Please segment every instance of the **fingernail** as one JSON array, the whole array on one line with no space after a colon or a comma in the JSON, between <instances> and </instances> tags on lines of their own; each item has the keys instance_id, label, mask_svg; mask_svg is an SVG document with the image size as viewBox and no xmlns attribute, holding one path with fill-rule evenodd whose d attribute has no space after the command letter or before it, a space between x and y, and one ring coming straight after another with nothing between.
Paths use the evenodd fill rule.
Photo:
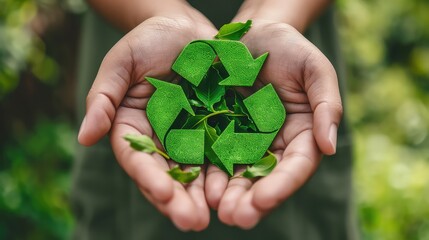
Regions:
<instances>
[{"instance_id":1,"label":"fingernail","mask_svg":"<svg viewBox=\"0 0 429 240\"><path fill-rule=\"evenodd\" d=\"M329 132L329 140L333 150L333 154L335 154L336 150L337 138L337 129L338 129L336 124L332 124L330 127Z\"/></svg>"},{"instance_id":2,"label":"fingernail","mask_svg":"<svg viewBox=\"0 0 429 240\"><path fill-rule=\"evenodd\" d=\"M82 121L78 135L78 139L82 138L81 137L81 135L85 128L86 122L86 116L85 116Z\"/></svg>"}]
</instances>

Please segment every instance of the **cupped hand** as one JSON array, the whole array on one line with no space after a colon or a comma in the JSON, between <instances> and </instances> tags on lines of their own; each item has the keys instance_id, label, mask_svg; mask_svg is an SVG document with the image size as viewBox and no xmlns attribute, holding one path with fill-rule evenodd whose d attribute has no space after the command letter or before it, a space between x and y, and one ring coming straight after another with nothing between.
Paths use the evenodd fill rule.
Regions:
<instances>
[{"instance_id":1,"label":"cupped hand","mask_svg":"<svg viewBox=\"0 0 429 240\"><path fill-rule=\"evenodd\" d=\"M148 100L155 89L145 79L146 75L160 79L170 80L175 76L171 71L172 63L186 44L195 39L209 39L216 34L216 30L208 20L195 10L190 10L193 16L156 17L146 20L123 37L108 53L104 58L92 87L87 97L87 108L78 139L81 144L88 146L94 144L101 138L110 132L110 141L117 160L120 165L133 180L144 195L154 205L164 214L169 217L176 226L183 230L193 230L198 231L207 227L209 222L209 209L206 202L204 192L204 172L193 182L185 186L173 180L166 172L172 165L158 154L150 154L134 151L122 137L127 134L144 134L156 138L147 118L145 110Z\"/></svg>"},{"instance_id":2,"label":"cupped hand","mask_svg":"<svg viewBox=\"0 0 429 240\"><path fill-rule=\"evenodd\" d=\"M266 22L254 20L254 25L242 40L256 57L268 51L269 55L262 69L254 86L255 90L269 83L273 84L287 111L286 121L272 145L271 150L277 156L278 164L271 174L259 180L255 181L240 177L229 180L225 173L213 167L209 167L206 178L206 192L207 200L210 206L218 209L218 214L221 221L229 225L235 225L245 229L254 227L262 217L289 197L307 181L317 168L323 154L331 155L335 153L337 129L342 115L342 106L336 73L330 62L318 49L296 30L288 24Z\"/></svg>"}]
</instances>

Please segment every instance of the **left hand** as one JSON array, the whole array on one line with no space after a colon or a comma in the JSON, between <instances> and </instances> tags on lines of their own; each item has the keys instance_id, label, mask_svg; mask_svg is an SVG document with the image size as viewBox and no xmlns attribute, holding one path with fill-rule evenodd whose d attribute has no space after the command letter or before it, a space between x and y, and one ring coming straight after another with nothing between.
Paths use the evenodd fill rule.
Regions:
<instances>
[{"instance_id":1,"label":"left hand","mask_svg":"<svg viewBox=\"0 0 429 240\"><path fill-rule=\"evenodd\" d=\"M166 172L172 165L158 154L150 154L133 150L122 137L127 134L145 134L158 141L146 115L147 102L155 89L143 77L151 76L163 79L171 79L174 75L170 69L174 60L187 43L196 39L204 39L211 38L216 32L214 26L204 17L195 10L190 9L190 14L178 14L166 17L158 16L145 20L122 38L109 52L104 59L87 98L87 109L85 119L82 124L78 140L83 145L92 145L105 135L110 132L110 140L113 151L119 164L134 181L141 192L158 210L169 218L180 229L184 231L201 231L209 225L210 215L204 193L204 172L192 183L185 185L173 180Z\"/></svg>"},{"instance_id":2,"label":"left hand","mask_svg":"<svg viewBox=\"0 0 429 240\"><path fill-rule=\"evenodd\" d=\"M253 181L240 177L229 180L227 175L212 165L207 171L205 187L207 201L212 208L218 209L218 214L221 221L229 225L235 225L246 229L251 228L259 222L263 216L280 204L290 196L305 183L316 170L323 154L331 155L335 153L336 149L337 130L342 114L342 106L336 73L331 63L320 51L294 28L288 24L254 20L251 30L244 36L242 40L256 57L268 51L270 53L254 86L255 90L269 83L273 84L287 111L286 121L272 145L271 151L275 153L279 162L271 174L257 181Z\"/></svg>"}]
</instances>

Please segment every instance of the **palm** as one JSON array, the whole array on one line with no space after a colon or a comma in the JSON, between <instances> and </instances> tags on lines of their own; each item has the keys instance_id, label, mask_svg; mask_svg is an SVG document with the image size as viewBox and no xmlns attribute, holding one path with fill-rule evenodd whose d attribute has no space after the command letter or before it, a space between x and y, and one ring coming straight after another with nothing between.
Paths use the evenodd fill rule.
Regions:
<instances>
[{"instance_id":1,"label":"palm","mask_svg":"<svg viewBox=\"0 0 429 240\"><path fill-rule=\"evenodd\" d=\"M216 178L227 182L226 176L217 171L209 170L206 182L206 192L212 207L219 207L219 218L225 223L246 228L254 226L264 214L279 204L305 183L316 169L321 158L321 153L332 154L336 151L334 145L327 136L330 135L330 124L338 124L341 113L341 106L335 72L328 60L317 49L295 30L288 26L279 24L261 23L252 27L251 31L242 39L253 53L258 56L266 51L270 54L255 84L255 90L269 83L274 85L287 111L287 119L274 142L271 149L276 155L279 160L279 164L269 176L255 182L242 178L235 178L229 181L222 198L214 198L213 189L221 189L222 187L211 182Z\"/></svg>"},{"instance_id":2,"label":"palm","mask_svg":"<svg viewBox=\"0 0 429 240\"><path fill-rule=\"evenodd\" d=\"M79 141L86 145L92 144L96 141L110 129L110 137L112 148L119 163L135 182L141 191L159 210L170 218L181 229L201 230L208 226L209 218L209 210L206 203L203 189L204 173L200 175L198 179L185 187L179 183L172 180L165 171L172 165L159 155L133 151L122 137L127 134L144 134L156 138L146 116L145 110L149 98L155 89L143 78L149 76L171 81L174 76L170 69L174 60L186 44L195 39L211 38L216 31L209 23L205 24L203 19L199 22L182 19L153 18L146 21L135 28L116 44L106 56L101 66L87 100L88 101L85 129L82 136L79 136ZM195 25L200 25L197 29Z\"/></svg>"}]
</instances>

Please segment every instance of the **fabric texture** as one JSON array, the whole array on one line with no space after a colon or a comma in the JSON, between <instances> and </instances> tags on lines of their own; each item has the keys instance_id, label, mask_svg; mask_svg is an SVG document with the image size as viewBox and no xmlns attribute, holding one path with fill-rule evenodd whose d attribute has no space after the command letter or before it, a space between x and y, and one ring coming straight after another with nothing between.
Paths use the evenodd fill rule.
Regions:
<instances>
[{"instance_id":1,"label":"fabric texture","mask_svg":"<svg viewBox=\"0 0 429 240\"><path fill-rule=\"evenodd\" d=\"M321 239L336 240L356 239L356 223L351 200L352 196L351 173L352 161L351 144L346 125L343 120L339 130L337 155L323 159L317 172L301 189L265 218L254 229L246 231L224 225L218 221L216 212L211 212L212 219L208 229L199 233L184 233L176 229L170 221L156 210L141 194L133 182L117 164L107 139L104 139L93 147L78 147L73 174L72 204L76 219L76 227L73 238L81 240L92 239L125 239L129 240L177 239L270 239L317 240ZM78 96L77 101L79 119L83 119L86 96L98 70L100 63L107 52L123 35L110 26L96 14L90 11L85 16L81 41ZM340 87L344 88L344 72L341 63L333 16L333 10L329 9L316 23L311 26L306 35L330 60L336 68L340 81ZM196 1L191 2L215 23L217 27L229 21L240 5L239 1L209 1Z\"/></svg>"}]
</instances>

